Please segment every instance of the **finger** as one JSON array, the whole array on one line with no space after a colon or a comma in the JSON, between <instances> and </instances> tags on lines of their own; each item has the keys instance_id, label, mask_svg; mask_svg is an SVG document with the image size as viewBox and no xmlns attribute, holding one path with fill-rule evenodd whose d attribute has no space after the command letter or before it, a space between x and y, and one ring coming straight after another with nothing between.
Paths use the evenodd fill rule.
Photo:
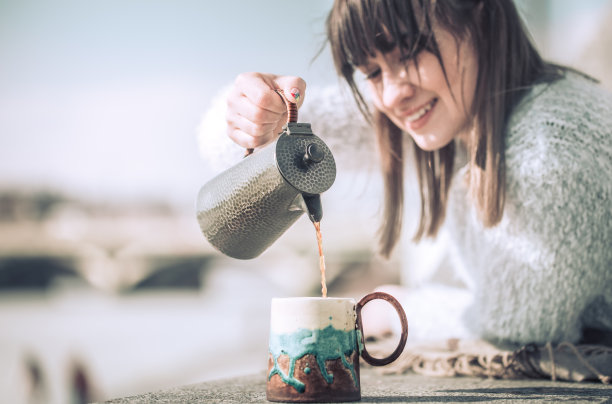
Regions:
<instances>
[{"instance_id":1,"label":"finger","mask_svg":"<svg viewBox=\"0 0 612 404\"><path fill-rule=\"evenodd\" d=\"M279 114L284 112L286 108L283 101L275 91L275 83L265 75L257 73L247 73L237 76L235 83L235 88L240 89L240 94L256 107L270 112Z\"/></svg>"},{"instance_id":2,"label":"finger","mask_svg":"<svg viewBox=\"0 0 612 404\"><path fill-rule=\"evenodd\" d=\"M297 104L300 100L301 96L301 93L299 89L295 87L292 88L288 90L283 91L285 97L287 101Z\"/></svg>"},{"instance_id":3,"label":"finger","mask_svg":"<svg viewBox=\"0 0 612 404\"><path fill-rule=\"evenodd\" d=\"M279 76L274 80L277 87L283 90L286 98L291 102L297 103L298 108L303 104L306 88L306 83L301 77L293 76Z\"/></svg>"},{"instance_id":4,"label":"finger","mask_svg":"<svg viewBox=\"0 0 612 404\"><path fill-rule=\"evenodd\" d=\"M257 138L258 137L270 138L276 133L274 129L278 126L278 122L264 123L257 123L243 117L239 115L233 115L226 118L228 126L237 129L250 135Z\"/></svg>"},{"instance_id":5,"label":"finger","mask_svg":"<svg viewBox=\"0 0 612 404\"><path fill-rule=\"evenodd\" d=\"M252 149L263 146L270 142L273 138L272 136L268 137L254 137L247 133L239 129L233 128L228 127L228 135L234 142L243 147L248 149Z\"/></svg>"},{"instance_id":6,"label":"finger","mask_svg":"<svg viewBox=\"0 0 612 404\"><path fill-rule=\"evenodd\" d=\"M263 124L276 123L283 118L283 116L286 112L286 107L277 112L268 110L256 105L252 102L246 96L242 95L237 98L234 97L228 98L227 102L228 108L227 107L228 112L234 115L238 115L256 124ZM274 95L278 98L278 95Z\"/></svg>"}]
</instances>

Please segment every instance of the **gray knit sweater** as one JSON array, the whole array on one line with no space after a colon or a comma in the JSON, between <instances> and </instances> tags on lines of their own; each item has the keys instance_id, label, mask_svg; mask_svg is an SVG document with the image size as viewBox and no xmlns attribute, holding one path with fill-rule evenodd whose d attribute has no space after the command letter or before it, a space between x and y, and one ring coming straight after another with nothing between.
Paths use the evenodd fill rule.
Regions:
<instances>
[{"instance_id":1,"label":"gray knit sweater","mask_svg":"<svg viewBox=\"0 0 612 404\"><path fill-rule=\"evenodd\" d=\"M538 85L527 94L510 119L506 140L506 204L501 222L493 228L484 228L478 220L463 180L464 167L454 177L444 229L447 263L469 277L471 304L463 316L463 326L475 335L492 341L522 344L580 340L582 327L612 330L612 126L612 95L580 76L569 74L567 78L551 84ZM373 134L352 104L336 88L308 89L300 119L311 123L318 133L335 134L325 139L337 158L339 170L350 167L360 149L371 156ZM217 171L240 159L243 150L228 139L223 128L224 102L217 101L206 115L199 133L201 152Z\"/></svg>"},{"instance_id":2,"label":"gray knit sweater","mask_svg":"<svg viewBox=\"0 0 612 404\"><path fill-rule=\"evenodd\" d=\"M466 324L484 338L522 343L569 340L576 342L580 337L583 326L612 330L612 96L591 82L569 73L567 78L551 84L542 84L533 88L511 116L506 139L506 203L501 224L489 229L483 228L466 196L466 188L458 175L454 180L446 226L450 234L454 262L470 274L475 283L475 301L466 316Z\"/></svg>"}]
</instances>

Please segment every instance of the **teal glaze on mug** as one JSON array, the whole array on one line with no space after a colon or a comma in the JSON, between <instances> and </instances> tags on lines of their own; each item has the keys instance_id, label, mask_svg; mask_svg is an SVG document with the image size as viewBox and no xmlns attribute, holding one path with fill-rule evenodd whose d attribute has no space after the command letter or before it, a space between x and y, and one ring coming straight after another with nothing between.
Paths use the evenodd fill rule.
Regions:
<instances>
[{"instance_id":1,"label":"teal glaze on mug","mask_svg":"<svg viewBox=\"0 0 612 404\"><path fill-rule=\"evenodd\" d=\"M400 355L406 343L408 328L405 313L396 299L386 293L375 292L365 296L358 304L352 298L320 298L312 297L272 299L269 347L269 362L267 378L267 399L271 401L294 402L339 402L360 400L359 356L363 357L371 365L379 366L392 362ZM380 359L371 357L364 345L360 311L365 304L373 299L383 299L392 304L398 313L402 326L402 333L399 344L393 353L387 357Z\"/></svg>"}]
</instances>

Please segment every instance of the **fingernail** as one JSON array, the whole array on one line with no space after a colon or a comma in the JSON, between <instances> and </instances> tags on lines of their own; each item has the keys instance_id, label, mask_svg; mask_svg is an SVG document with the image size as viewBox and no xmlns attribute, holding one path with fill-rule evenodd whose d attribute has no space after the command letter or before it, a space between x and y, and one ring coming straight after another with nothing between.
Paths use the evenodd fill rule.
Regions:
<instances>
[{"instance_id":1,"label":"fingernail","mask_svg":"<svg viewBox=\"0 0 612 404\"><path fill-rule=\"evenodd\" d=\"M289 95L293 98L294 101L293 102L297 104L300 98L300 92L298 88L291 88L289 91Z\"/></svg>"}]
</instances>

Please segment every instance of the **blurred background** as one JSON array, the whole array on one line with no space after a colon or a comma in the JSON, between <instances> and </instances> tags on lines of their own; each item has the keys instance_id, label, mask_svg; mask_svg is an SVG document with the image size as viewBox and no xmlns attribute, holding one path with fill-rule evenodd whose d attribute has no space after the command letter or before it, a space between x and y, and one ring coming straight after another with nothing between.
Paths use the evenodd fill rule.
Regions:
<instances>
[{"instance_id":1,"label":"blurred background","mask_svg":"<svg viewBox=\"0 0 612 404\"><path fill-rule=\"evenodd\" d=\"M200 186L214 174L198 153L197 134L200 121L218 93L241 71L261 71L302 76L311 86L337 83L327 48L314 60L324 41L324 21L332 0L290 1L285 0L204 2L195 0L157 1L0 0L0 402L41 402L64 403L79 397L101 400L261 370L266 366L269 301L272 296L318 295L320 290L316 241L311 224L304 217L261 257L251 261L236 261L219 255L203 240L195 216L195 199ZM374 244L380 194L377 173L372 167L339 173L335 186L325 194L323 232L330 295L359 297L377 285L399 281L403 259L398 255L385 262L375 254ZM612 2L605 0L525 0L517 2L540 49L547 58L582 69L612 89ZM346 213L346 204L358 207Z\"/></svg>"}]
</instances>

